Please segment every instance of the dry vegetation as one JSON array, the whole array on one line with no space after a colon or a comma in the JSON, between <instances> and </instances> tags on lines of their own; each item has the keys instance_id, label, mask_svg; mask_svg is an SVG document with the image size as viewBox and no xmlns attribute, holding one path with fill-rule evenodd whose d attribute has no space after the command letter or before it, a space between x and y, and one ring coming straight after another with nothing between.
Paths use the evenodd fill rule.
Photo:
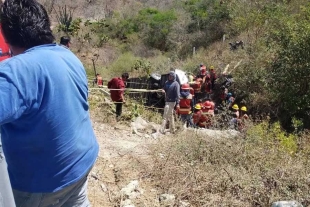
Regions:
<instances>
[{"instance_id":1,"label":"dry vegetation","mask_svg":"<svg viewBox=\"0 0 310 207\"><path fill-rule=\"evenodd\" d=\"M222 139L218 137L199 137L192 134L186 134L166 140L164 144L158 144L152 151L154 166L149 170L155 185L163 191L177 195L178 200L188 201L193 206L269 206L274 202L280 200L297 200L301 202L306 206L310 205L309 189L309 163L306 154L298 153L293 155L282 150L280 146L257 136L250 134L243 138ZM158 157L161 153L165 157Z\"/></svg>"},{"instance_id":2,"label":"dry vegetation","mask_svg":"<svg viewBox=\"0 0 310 207\"><path fill-rule=\"evenodd\" d=\"M271 102L270 98L274 97L269 91L268 72L276 55L266 42L267 31L271 32L278 28L267 25L274 20L273 16L280 15L268 0L250 1L237 0L223 1L231 10L230 16L214 29L205 28L193 33L187 34L188 25L193 21L188 13L181 9L179 1L162 1L158 0L144 1L128 0L118 1L80 0L76 1L68 0L41 0L49 11L54 25L56 24L55 10L65 4L74 11L74 18L82 17L83 21L79 26L78 33L72 37L73 41L72 51L76 53L85 65L90 81L94 76L93 61L98 72L103 75L105 81L124 71L130 71L132 76L145 73L145 71L134 70L132 66L139 60L150 63L153 72L165 72L171 68L179 68L189 71L194 71L199 63L204 62L207 66L214 65L219 73L229 65L229 72L233 73L236 81L234 91L254 113L265 114L264 118L272 116L272 121L266 120L249 127L241 136L228 138L204 136L191 132L182 131L173 136L168 135L155 140L133 134L129 124L136 116L141 116L146 120L160 124L161 115L142 106L140 102L128 100L125 106L123 120L117 124L114 120L114 105L110 103L108 95L95 90L91 90L89 99L94 127L101 147L98 159L89 180L90 199L94 207L111 207L122 206L123 199L119 191L132 180L138 180L144 192L132 202L138 207L160 206L159 195L166 193L175 195L176 199L175 206L185 206L187 202L191 207L210 206L269 206L274 202L280 200L297 200L305 206L310 206L309 168L310 136L306 131L300 132L301 119L292 119L297 122L291 133L284 132L275 118L281 105L277 101ZM146 34L129 34L123 39L112 38L101 44L99 34L105 37L107 30L92 34L85 24L86 19L96 22L108 20L114 25L135 15L146 6L156 7L159 11L173 8L179 19L171 26L173 32L169 33L167 40L173 45L175 50L163 51L146 45L143 39ZM305 5L306 0L295 1L276 1L290 6L288 10L298 13L300 5ZM244 40L245 50L230 51L228 41ZM204 41L213 29L220 34L214 42ZM64 34L55 29L57 41ZM196 53L192 56L192 49L196 45ZM221 32L228 33L224 40ZM287 21L281 15L281 23ZM283 111L282 115L286 115L288 111ZM233 25L226 25L230 20ZM264 7L267 2L270 7ZM219 3L215 0L210 2Z\"/></svg>"},{"instance_id":3,"label":"dry vegetation","mask_svg":"<svg viewBox=\"0 0 310 207\"><path fill-rule=\"evenodd\" d=\"M124 113L126 118L117 125L113 125L113 105L108 104L100 94L90 95L90 100L95 127L100 126L104 128L102 132L97 135L102 144L103 156L99 156L94 172L97 178L90 177L90 189L91 199L94 206L121 206L123 198L119 192L124 187L132 180L138 180L144 193L132 202L137 206L160 206L159 195L166 193L176 196L175 206L184 206L186 203L193 207L208 206L270 206L273 202L281 200L297 200L305 206L310 206L309 169L310 137L307 133L289 136L281 131L278 123L272 124L265 122L250 126L247 131L237 137L225 138L219 136L215 137L198 135L193 131L180 131L174 136L167 135L155 140L134 135L128 121L132 116L134 102L128 103ZM153 117L152 121L160 123L160 119L156 113L145 110L141 106L140 113L145 119ZM118 148L113 150L113 155L103 155L109 153L114 142L119 142ZM107 192L102 191L102 183L109 188Z\"/></svg>"}]
</instances>

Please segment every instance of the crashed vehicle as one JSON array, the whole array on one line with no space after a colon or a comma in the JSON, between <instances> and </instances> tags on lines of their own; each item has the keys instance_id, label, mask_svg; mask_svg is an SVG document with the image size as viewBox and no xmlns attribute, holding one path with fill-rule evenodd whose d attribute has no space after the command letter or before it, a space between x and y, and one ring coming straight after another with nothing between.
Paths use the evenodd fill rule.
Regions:
<instances>
[{"instance_id":1,"label":"crashed vehicle","mask_svg":"<svg viewBox=\"0 0 310 207\"><path fill-rule=\"evenodd\" d=\"M161 74L156 73L152 73L151 75L147 77L129 78L127 81L127 88L139 89L154 90L162 89L165 83L168 79L169 73ZM143 105L150 106L157 108L163 108L165 105L165 95L161 92L133 92L128 94L131 98L139 101L143 101ZM215 82L215 87L212 93L212 98L216 105L216 106L220 105L222 101L221 94L225 88L230 88L233 83L233 79L231 75L222 75L218 77L216 84ZM201 96L204 89L204 85L200 82L196 80L190 83L188 78L187 73L179 69L175 69L176 77L176 81L181 85L185 83L189 83L193 90L195 104Z\"/></svg>"},{"instance_id":2,"label":"crashed vehicle","mask_svg":"<svg viewBox=\"0 0 310 207\"><path fill-rule=\"evenodd\" d=\"M163 88L165 83L168 79L169 73L161 74L156 73L152 73L149 77L133 78L129 78L127 81L127 88L139 89L156 90L161 89ZM134 93L129 93L129 96L134 99L139 100L143 100L143 101L146 106L150 106L156 108L163 108L165 105L165 97L164 93L160 92L154 92L150 91L152 92ZM179 69L175 69L176 77L176 81L181 85L185 83L188 83L188 78L185 72Z\"/></svg>"}]
</instances>

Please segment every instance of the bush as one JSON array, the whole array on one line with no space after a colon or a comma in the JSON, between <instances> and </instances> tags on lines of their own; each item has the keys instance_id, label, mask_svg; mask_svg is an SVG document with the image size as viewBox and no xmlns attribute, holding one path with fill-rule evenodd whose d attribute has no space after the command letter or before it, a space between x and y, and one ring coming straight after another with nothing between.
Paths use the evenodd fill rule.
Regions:
<instances>
[{"instance_id":1,"label":"bush","mask_svg":"<svg viewBox=\"0 0 310 207\"><path fill-rule=\"evenodd\" d=\"M171 30L172 25L177 19L174 10L160 11L159 10L150 8L147 8L140 11L139 14L135 19L135 21L141 33L141 37L144 39L146 44L154 48L164 51L168 51L172 46L170 42L169 43L167 38Z\"/></svg>"},{"instance_id":2,"label":"bush","mask_svg":"<svg viewBox=\"0 0 310 207\"><path fill-rule=\"evenodd\" d=\"M270 206L272 202L280 200L297 200L301 202L307 207L310 203L310 199L308 192L310 189L307 184L308 176L309 163L306 156L306 150L296 149L296 135L286 136L285 132L279 131L278 124L274 125L269 129L267 122L264 122L248 130L248 134L243 138L236 138L226 139L218 137L204 137L198 136L192 133L183 133L168 140L164 140L155 147L152 151L154 165L147 171L151 173L151 179L161 192L175 194L178 201L187 201L193 206ZM307 135L299 138L304 141L309 140ZM305 148L309 147L309 143L303 142ZM294 150L293 154L290 150Z\"/></svg>"},{"instance_id":3,"label":"bush","mask_svg":"<svg viewBox=\"0 0 310 207\"><path fill-rule=\"evenodd\" d=\"M282 17L281 21L274 22L278 25L273 28L270 38L272 45L276 50L275 58L271 68L269 80L269 86L273 95L274 101L279 103L279 108L286 113L286 118L284 117L285 120L291 120L292 116L304 120L304 125L308 130L310 127L309 117L310 109L310 94L308 77L310 76L310 67L309 69L310 62L309 58L310 42L310 26L309 22L310 14L310 4L307 5L301 8L300 13L295 15Z\"/></svg>"}]
</instances>

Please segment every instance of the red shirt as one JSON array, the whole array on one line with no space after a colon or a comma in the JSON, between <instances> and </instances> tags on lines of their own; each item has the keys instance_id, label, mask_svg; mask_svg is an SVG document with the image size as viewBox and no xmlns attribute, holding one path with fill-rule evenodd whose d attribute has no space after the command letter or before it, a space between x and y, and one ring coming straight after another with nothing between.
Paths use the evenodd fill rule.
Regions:
<instances>
[{"instance_id":1,"label":"red shirt","mask_svg":"<svg viewBox=\"0 0 310 207\"><path fill-rule=\"evenodd\" d=\"M200 110L196 111L195 111L193 115L193 123L197 125L198 124L200 120L202 115L202 111Z\"/></svg>"},{"instance_id":2,"label":"red shirt","mask_svg":"<svg viewBox=\"0 0 310 207\"><path fill-rule=\"evenodd\" d=\"M2 32L0 32L0 61L2 61L10 57L10 52L9 54L10 50L9 47L6 43L2 34Z\"/></svg>"},{"instance_id":3,"label":"red shirt","mask_svg":"<svg viewBox=\"0 0 310 207\"><path fill-rule=\"evenodd\" d=\"M98 86L102 86L103 84L103 78L101 76L97 76L97 84Z\"/></svg>"},{"instance_id":4,"label":"red shirt","mask_svg":"<svg viewBox=\"0 0 310 207\"><path fill-rule=\"evenodd\" d=\"M121 77L117 77L112 79L108 82L108 88L111 89L124 89L122 90L111 90L110 92L112 101L117 102L123 101L122 98L123 92L124 94L125 84Z\"/></svg>"}]
</instances>

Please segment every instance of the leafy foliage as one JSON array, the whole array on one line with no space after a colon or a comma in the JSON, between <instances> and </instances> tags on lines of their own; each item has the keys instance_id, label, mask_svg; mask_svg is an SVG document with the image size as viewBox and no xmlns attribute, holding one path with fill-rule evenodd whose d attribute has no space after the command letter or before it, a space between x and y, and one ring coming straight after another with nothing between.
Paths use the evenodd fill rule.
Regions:
<instances>
[{"instance_id":1,"label":"leafy foliage","mask_svg":"<svg viewBox=\"0 0 310 207\"><path fill-rule=\"evenodd\" d=\"M150 75L150 74L152 67L151 63L149 61L142 59L137 59L133 67L134 70L140 71L142 72L141 76L144 72L144 74L149 75Z\"/></svg>"},{"instance_id":2,"label":"leafy foliage","mask_svg":"<svg viewBox=\"0 0 310 207\"><path fill-rule=\"evenodd\" d=\"M54 8L59 25L58 28L59 31L64 31L62 32L68 33L72 31L72 28L70 28L73 20L73 10L68 8L67 9L67 5L65 5L61 7L59 5L58 10L57 12L55 8Z\"/></svg>"},{"instance_id":3,"label":"leafy foliage","mask_svg":"<svg viewBox=\"0 0 310 207\"><path fill-rule=\"evenodd\" d=\"M271 36L272 42L277 51L276 52L276 57L272 65L270 73L270 88L273 94L274 100L281 100L280 105L281 108L286 111L288 117L296 116L298 118L306 118L310 112L310 92L309 88L310 66L310 61L309 57L310 53L310 25L309 21L310 15L310 4L307 5L301 8L301 13L296 15L286 17L280 22L278 22L278 26L274 30Z\"/></svg>"},{"instance_id":4,"label":"leafy foliage","mask_svg":"<svg viewBox=\"0 0 310 207\"><path fill-rule=\"evenodd\" d=\"M273 120L280 119L282 126L293 129L293 118L303 122L303 127L310 128L310 92L307 79L310 75L309 62L310 25L309 23L310 13L308 0L298 0L294 1L284 0L271 1L267 0L248 1L242 0L221 1L217 0L185 0L183 1L170 1L167 7L154 7L155 1L145 1L137 3L135 9L125 6L120 10L115 10L103 19L85 21L83 26L81 19L73 19L71 10L64 6L54 11L59 15L60 30L73 35L81 41L80 48L87 46L95 49L107 46L113 46L121 54L120 58L111 60L111 65L107 66L111 74L129 70L149 73L153 70L164 71L172 67L184 68L189 71L193 71L200 62L216 65L222 70L225 66L243 60L239 67L231 71L236 82L234 91L237 96L236 100L245 102L252 114L269 114ZM229 51L228 41L239 40L244 40L245 46L243 51ZM195 54L192 50L195 46Z\"/></svg>"},{"instance_id":5,"label":"leafy foliage","mask_svg":"<svg viewBox=\"0 0 310 207\"><path fill-rule=\"evenodd\" d=\"M173 24L177 19L175 12L173 10L161 11L155 9L149 8L141 10L135 20L137 28L141 32L140 36L144 38L146 44L157 49L165 51L169 50L172 46L170 42L169 42L167 38L170 32L171 32L171 28Z\"/></svg>"}]
</instances>

